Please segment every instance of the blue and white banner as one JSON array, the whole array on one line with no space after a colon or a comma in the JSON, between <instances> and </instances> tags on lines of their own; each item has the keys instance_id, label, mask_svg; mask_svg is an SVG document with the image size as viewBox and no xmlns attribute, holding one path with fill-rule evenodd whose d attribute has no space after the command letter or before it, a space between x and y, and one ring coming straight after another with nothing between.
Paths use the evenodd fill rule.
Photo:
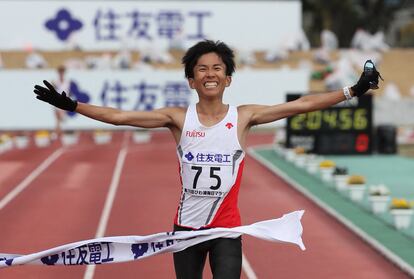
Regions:
<instances>
[{"instance_id":1,"label":"blue and white banner","mask_svg":"<svg viewBox=\"0 0 414 279\"><path fill-rule=\"evenodd\" d=\"M297 244L302 250L306 250L301 238L303 229L300 220L305 211L299 210L283 215L281 218L258 222L254 224L232 228L216 228L207 230L193 231L166 232L145 236L130 236L106 237L82 241L64 245L43 251L27 255L5 254L0 254L0 268L28 264L59 265L89 265L115 263L137 260L163 253L172 252L177 252L202 242L218 238L235 238L243 234L250 235L262 239L274 242L279 242Z\"/></svg>"},{"instance_id":2,"label":"blue and white banner","mask_svg":"<svg viewBox=\"0 0 414 279\"><path fill-rule=\"evenodd\" d=\"M124 110L148 111L164 107L177 106L185 107L198 101L197 93L189 88L187 81L182 70L149 70L101 71L75 70L68 71L66 77L70 84L70 95L79 101L95 105L112 107ZM4 92L0 108L1 113L8 116L0 119L0 129L6 130L43 129L54 129L56 120L53 107L36 99L33 90L34 84L41 84L44 79L51 81L56 80L56 72L51 70L28 71L24 70L10 70L8 71L0 71L0 84L7 85L7 92ZM285 94L289 92L307 92L309 88L309 72L305 70L273 69L263 69L259 70L247 69L242 69L234 75L231 86L227 88L224 94L224 102L234 105L251 104L260 104L264 105L277 104L285 102ZM62 129L104 129L125 128L96 121L75 113L68 113L62 125ZM281 126L284 122L279 121L271 124Z\"/></svg>"},{"instance_id":3,"label":"blue and white banner","mask_svg":"<svg viewBox=\"0 0 414 279\"><path fill-rule=\"evenodd\" d=\"M141 48L148 46L171 46L181 41L185 49L198 41L206 38L225 41L232 46L242 47L247 50L262 50L275 47L281 39L292 33L298 32L301 28L301 1L157 1L0 1L0 50L9 50L24 49L30 47L43 50L63 50L78 47L84 50L114 50L122 47Z\"/></svg>"}]
</instances>

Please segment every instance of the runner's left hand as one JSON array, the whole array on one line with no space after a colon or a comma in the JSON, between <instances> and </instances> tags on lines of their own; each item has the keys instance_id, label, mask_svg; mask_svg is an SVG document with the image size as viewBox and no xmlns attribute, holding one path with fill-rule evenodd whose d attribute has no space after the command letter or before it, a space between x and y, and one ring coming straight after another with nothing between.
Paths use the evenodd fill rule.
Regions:
<instances>
[{"instance_id":1,"label":"runner's left hand","mask_svg":"<svg viewBox=\"0 0 414 279\"><path fill-rule=\"evenodd\" d=\"M380 77L382 81L383 79L380 74L377 70L374 64L371 60L367 60L364 65L364 70L360 77L360 78L357 83L353 86L351 88L354 93L354 96L360 97L370 89L378 89L379 79Z\"/></svg>"}]
</instances>

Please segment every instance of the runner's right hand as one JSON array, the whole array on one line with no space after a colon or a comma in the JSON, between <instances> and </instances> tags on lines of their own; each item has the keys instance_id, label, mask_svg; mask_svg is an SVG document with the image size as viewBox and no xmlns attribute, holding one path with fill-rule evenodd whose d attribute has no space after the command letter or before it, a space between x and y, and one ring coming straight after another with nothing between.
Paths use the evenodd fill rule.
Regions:
<instances>
[{"instance_id":1,"label":"runner's right hand","mask_svg":"<svg viewBox=\"0 0 414 279\"><path fill-rule=\"evenodd\" d=\"M62 93L58 93L53 86L48 81L44 80L43 82L46 86L46 88L42 86L38 85L33 86L35 87L34 92L37 96L35 97L40 100L48 103L54 106L64 110L70 111L72 112L76 110L77 105L77 101L72 99L68 97L64 91Z\"/></svg>"}]
</instances>

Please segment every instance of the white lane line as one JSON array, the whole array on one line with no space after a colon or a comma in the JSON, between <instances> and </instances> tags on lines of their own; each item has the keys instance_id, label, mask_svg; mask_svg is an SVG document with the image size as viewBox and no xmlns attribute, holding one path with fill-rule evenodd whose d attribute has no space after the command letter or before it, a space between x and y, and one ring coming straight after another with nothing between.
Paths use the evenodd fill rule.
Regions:
<instances>
[{"instance_id":1,"label":"white lane line","mask_svg":"<svg viewBox=\"0 0 414 279\"><path fill-rule=\"evenodd\" d=\"M66 147L62 147L58 149L53 153L40 165L21 182L8 193L4 198L0 200L0 210L1 210L24 190L28 187L33 180L34 180L47 168L64 152L65 148Z\"/></svg>"},{"instance_id":2,"label":"white lane line","mask_svg":"<svg viewBox=\"0 0 414 279\"><path fill-rule=\"evenodd\" d=\"M258 278L255 273L251 265L247 259L244 253L242 253L242 269L247 277L249 279L258 279Z\"/></svg>"},{"instance_id":3,"label":"white lane line","mask_svg":"<svg viewBox=\"0 0 414 279\"><path fill-rule=\"evenodd\" d=\"M97 231L95 235L95 238L103 237L106 229L112 207L116 194L118 188L121 175L123 167L127 153L127 141L129 137L129 133L127 131L124 135L124 139L123 146L119 152L111 182L102 213L100 219ZM96 265L87 265L83 279L92 279L94 275Z\"/></svg>"}]
</instances>

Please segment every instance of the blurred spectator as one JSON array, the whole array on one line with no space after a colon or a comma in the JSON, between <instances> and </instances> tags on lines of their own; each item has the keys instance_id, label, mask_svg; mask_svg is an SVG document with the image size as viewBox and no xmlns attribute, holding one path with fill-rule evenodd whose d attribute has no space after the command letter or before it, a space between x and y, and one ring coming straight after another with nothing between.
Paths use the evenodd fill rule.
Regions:
<instances>
[{"instance_id":1,"label":"blurred spectator","mask_svg":"<svg viewBox=\"0 0 414 279\"><path fill-rule=\"evenodd\" d=\"M245 49L238 49L236 53L236 59L239 65L247 65L249 66L254 64L257 62L256 57L254 51Z\"/></svg>"},{"instance_id":2,"label":"blurred spectator","mask_svg":"<svg viewBox=\"0 0 414 279\"><path fill-rule=\"evenodd\" d=\"M342 88L349 84L353 84L358 78L358 77L354 69L352 64L344 53L342 53L340 58L337 62L333 64L333 72L326 77L325 81L325 85L328 90L333 90L337 88Z\"/></svg>"},{"instance_id":3,"label":"blurred spectator","mask_svg":"<svg viewBox=\"0 0 414 279\"><path fill-rule=\"evenodd\" d=\"M133 69L140 70L153 69L153 65L151 65L151 59L148 53L148 48L149 50L152 46L148 43L146 43L140 42L139 45L135 46L135 49L138 53L138 59L137 61L132 63L131 68Z\"/></svg>"},{"instance_id":4,"label":"blurred spectator","mask_svg":"<svg viewBox=\"0 0 414 279\"><path fill-rule=\"evenodd\" d=\"M321 47L330 51L335 50L338 48L338 39L334 32L331 31L327 29L324 29L321 33Z\"/></svg>"},{"instance_id":5,"label":"blurred spectator","mask_svg":"<svg viewBox=\"0 0 414 279\"><path fill-rule=\"evenodd\" d=\"M283 39L282 44L281 44L283 48L289 51L301 51L299 50L305 51L309 51L310 49L310 44L303 29L298 30L298 31L290 33Z\"/></svg>"},{"instance_id":6,"label":"blurred spectator","mask_svg":"<svg viewBox=\"0 0 414 279\"><path fill-rule=\"evenodd\" d=\"M169 50L172 51L184 51L187 49L185 45L185 37L182 28L180 28L180 30L175 33L173 38L170 40L169 45Z\"/></svg>"},{"instance_id":7,"label":"blurred spectator","mask_svg":"<svg viewBox=\"0 0 414 279\"><path fill-rule=\"evenodd\" d=\"M320 48L315 51L314 58L315 61L322 64L329 64L331 61L331 53L332 51L337 49L338 47L338 40L336 35L332 31L325 29L321 32L320 38L321 42L321 48Z\"/></svg>"},{"instance_id":8,"label":"blurred spectator","mask_svg":"<svg viewBox=\"0 0 414 279\"><path fill-rule=\"evenodd\" d=\"M346 56L346 58L355 66L353 67L360 68L365 62L365 61L369 59L373 61L377 67L381 64L382 60L382 54L376 51L371 50L369 51L361 51L353 49L350 50L342 51L342 55Z\"/></svg>"},{"instance_id":9,"label":"blurred spectator","mask_svg":"<svg viewBox=\"0 0 414 279\"><path fill-rule=\"evenodd\" d=\"M389 46L385 43L384 37L384 33L380 31L379 30L376 34L372 35L361 28L357 29L351 41L351 47L365 51L373 51L371 50L384 52L389 50Z\"/></svg>"},{"instance_id":10,"label":"blurred spectator","mask_svg":"<svg viewBox=\"0 0 414 279\"><path fill-rule=\"evenodd\" d=\"M85 61L87 66L87 68L92 69L103 70L107 70L112 68L112 58L110 53L103 53L102 55L98 56L89 56L85 57Z\"/></svg>"},{"instance_id":11,"label":"blurred spectator","mask_svg":"<svg viewBox=\"0 0 414 279\"><path fill-rule=\"evenodd\" d=\"M86 63L83 59L77 58L72 58L65 60L64 64L66 69L85 69L87 68L87 64Z\"/></svg>"},{"instance_id":12,"label":"blurred spectator","mask_svg":"<svg viewBox=\"0 0 414 279\"><path fill-rule=\"evenodd\" d=\"M278 45L274 48L270 49L265 52L264 57L265 61L270 62L275 62L285 60L289 57L289 52L296 51L310 51L310 44L303 29L301 29L296 32L292 32L287 34L280 39Z\"/></svg>"},{"instance_id":13,"label":"blurred spectator","mask_svg":"<svg viewBox=\"0 0 414 279\"><path fill-rule=\"evenodd\" d=\"M385 37L383 32L381 31L377 31L371 38L371 45L374 51L375 50L383 52L387 51L391 48L390 47L385 41Z\"/></svg>"},{"instance_id":14,"label":"blurred spectator","mask_svg":"<svg viewBox=\"0 0 414 279\"><path fill-rule=\"evenodd\" d=\"M141 49L140 48L141 59L144 63L149 63L169 64L174 62L174 58L169 52L167 47L163 47L156 45L152 45L145 48Z\"/></svg>"},{"instance_id":15,"label":"blurred spectator","mask_svg":"<svg viewBox=\"0 0 414 279\"><path fill-rule=\"evenodd\" d=\"M145 61L141 59L140 58L137 62L132 65L132 68L138 70L145 70L149 69L152 70L153 68L153 67L150 63Z\"/></svg>"},{"instance_id":16,"label":"blurred spectator","mask_svg":"<svg viewBox=\"0 0 414 279\"><path fill-rule=\"evenodd\" d=\"M39 53L32 49L29 49L29 53L26 57L25 63L27 68L30 69L37 69L46 68L48 65L44 57Z\"/></svg>"},{"instance_id":17,"label":"blurred spectator","mask_svg":"<svg viewBox=\"0 0 414 279\"><path fill-rule=\"evenodd\" d=\"M370 35L364 29L360 28L358 28L355 32L351 41L351 46L352 48L361 49L365 50L368 46L368 42L370 39Z\"/></svg>"},{"instance_id":18,"label":"blurred spectator","mask_svg":"<svg viewBox=\"0 0 414 279\"><path fill-rule=\"evenodd\" d=\"M66 67L62 65L57 68L57 79L55 79L52 83L59 92L65 91L68 95L69 93L70 81L65 77L66 71Z\"/></svg>"},{"instance_id":19,"label":"blurred spectator","mask_svg":"<svg viewBox=\"0 0 414 279\"><path fill-rule=\"evenodd\" d=\"M384 88L384 91L382 97L383 98L390 101L397 101L401 100L401 94L396 84L392 82L388 82Z\"/></svg>"},{"instance_id":20,"label":"blurred spectator","mask_svg":"<svg viewBox=\"0 0 414 279\"><path fill-rule=\"evenodd\" d=\"M4 68L2 57L0 52L0 70Z\"/></svg>"},{"instance_id":21,"label":"blurred spectator","mask_svg":"<svg viewBox=\"0 0 414 279\"><path fill-rule=\"evenodd\" d=\"M276 62L288 59L289 55L289 54L288 50L280 46L274 49L268 50L267 50L264 55L264 60L268 62Z\"/></svg>"},{"instance_id":22,"label":"blurred spectator","mask_svg":"<svg viewBox=\"0 0 414 279\"><path fill-rule=\"evenodd\" d=\"M69 36L68 40L66 42L66 46L68 50L81 50L80 44L77 42L79 41L77 32L72 32Z\"/></svg>"},{"instance_id":23,"label":"blurred spectator","mask_svg":"<svg viewBox=\"0 0 414 279\"><path fill-rule=\"evenodd\" d=\"M329 64L331 61L331 53L328 49L322 48L320 48L316 50L314 54L314 59L317 63L324 64Z\"/></svg>"},{"instance_id":24,"label":"blurred spectator","mask_svg":"<svg viewBox=\"0 0 414 279\"><path fill-rule=\"evenodd\" d=\"M120 51L113 57L112 64L113 64L113 68L118 69L128 69L131 67L132 61L130 60L132 60L130 51L128 49L124 49Z\"/></svg>"}]
</instances>

